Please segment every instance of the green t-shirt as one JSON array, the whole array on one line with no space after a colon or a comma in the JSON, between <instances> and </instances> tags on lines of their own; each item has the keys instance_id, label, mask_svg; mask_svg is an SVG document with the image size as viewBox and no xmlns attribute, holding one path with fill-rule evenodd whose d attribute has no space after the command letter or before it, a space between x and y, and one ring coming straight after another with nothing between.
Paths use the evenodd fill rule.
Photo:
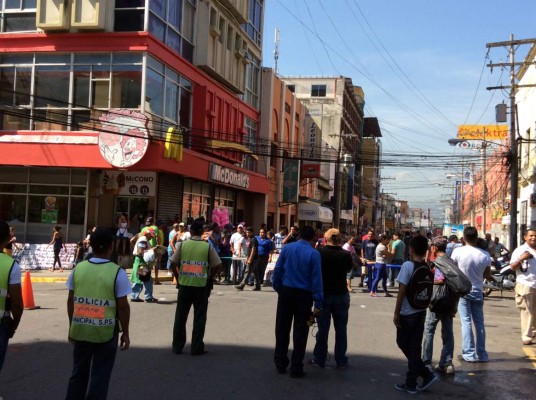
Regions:
<instances>
[{"instance_id":1,"label":"green t-shirt","mask_svg":"<svg viewBox=\"0 0 536 400\"><path fill-rule=\"evenodd\" d=\"M393 261L394 260L404 260L405 245L403 241L399 239L399 240L394 241L392 244L392 249L394 253Z\"/></svg>"}]
</instances>

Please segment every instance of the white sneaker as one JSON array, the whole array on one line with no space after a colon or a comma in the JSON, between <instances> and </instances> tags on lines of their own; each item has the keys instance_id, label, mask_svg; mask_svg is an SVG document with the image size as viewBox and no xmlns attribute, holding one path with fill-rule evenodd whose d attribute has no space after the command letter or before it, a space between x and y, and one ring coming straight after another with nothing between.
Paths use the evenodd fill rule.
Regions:
<instances>
[{"instance_id":1,"label":"white sneaker","mask_svg":"<svg viewBox=\"0 0 536 400\"><path fill-rule=\"evenodd\" d=\"M168 271L167 274L167 276L172 277L173 275L171 271Z\"/></svg>"}]
</instances>

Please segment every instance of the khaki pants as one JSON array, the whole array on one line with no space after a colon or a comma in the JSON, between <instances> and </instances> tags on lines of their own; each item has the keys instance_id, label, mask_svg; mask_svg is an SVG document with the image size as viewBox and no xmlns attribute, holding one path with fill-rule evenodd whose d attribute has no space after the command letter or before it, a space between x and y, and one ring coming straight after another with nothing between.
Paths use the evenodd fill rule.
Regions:
<instances>
[{"instance_id":1,"label":"khaki pants","mask_svg":"<svg viewBox=\"0 0 536 400\"><path fill-rule=\"evenodd\" d=\"M517 307L520 311L521 327L521 333L522 341L530 341L536 336L536 289L521 283L517 283L515 289L515 299Z\"/></svg>"}]
</instances>

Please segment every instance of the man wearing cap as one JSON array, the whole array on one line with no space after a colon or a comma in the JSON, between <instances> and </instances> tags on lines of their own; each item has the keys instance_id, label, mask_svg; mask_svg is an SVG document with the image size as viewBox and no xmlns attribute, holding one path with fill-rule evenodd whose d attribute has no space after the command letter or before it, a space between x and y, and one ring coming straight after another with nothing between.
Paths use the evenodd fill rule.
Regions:
<instances>
[{"instance_id":1,"label":"man wearing cap","mask_svg":"<svg viewBox=\"0 0 536 400\"><path fill-rule=\"evenodd\" d=\"M243 266L243 262L240 258L245 257L246 251L246 239L244 235L244 227L241 223L237 227L237 231L231 235L230 242L231 247L233 252L232 269L232 275L231 280L234 284L241 279Z\"/></svg>"},{"instance_id":2,"label":"man wearing cap","mask_svg":"<svg viewBox=\"0 0 536 400\"><path fill-rule=\"evenodd\" d=\"M221 261L214 248L202 240L203 224L196 221L191 225L190 230L192 236L190 240L178 243L171 260L171 264L175 274L178 278L178 294L173 333L172 349L175 354L181 354L186 342L186 323L191 306L194 306L194 317L191 344L191 355L202 355L206 353L203 339L205 331L209 296L212 288L212 281L214 274L218 271Z\"/></svg>"},{"instance_id":3,"label":"man wearing cap","mask_svg":"<svg viewBox=\"0 0 536 400\"><path fill-rule=\"evenodd\" d=\"M131 291L127 275L124 269L109 260L113 249L113 235L107 229L99 228L91 234L90 241L94 254L91 260L81 261L68 277L67 286L69 290L67 306L70 327L69 332L69 341L74 345L72 374L69 381L66 399L106 399L110 380L117 352L119 332L122 331L120 342L120 350L127 350L130 344L129 333L130 310L127 298Z\"/></svg>"},{"instance_id":4,"label":"man wearing cap","mask_svg":"<svg viewBox=\"0 0 536 400\"><path fill-rule=\"evenodd\" d=\"M321 259L319 252L313 247L316 240L314 228L305 225L301 232L299 241L284 246L276 263L273 275L273 288L278 294L278 299L275 330L276 336L276 342L274 356L274 361L278 372L284 374L290 362L290 378L302 378L305 374L303 368L303 359L305 354L309 330L308 321L312 311L313 315L317 316L322 309L323 295ZM288 349L290 338L290 331L293 324L293 336L294 348L290 361L288 357Z\"/></svg>"},{"instance_id":5,"label":"man wearing cap","mask_svg":"<svg viewBox=\"0 0 536 400\"><path fill-rule=\"evenodd\" d=\"M151 248L155 248L158 245L162 245L164 241L164 234L162 230L157 227L154 223L154 218L149 216L146 220L145 226L140 232L141 235L144 235L147 229L152 229L155 233L149 241ZM159 260L155 260L155 261L151 266L154 270L155 275L154 284L157 285L161 285L158 275L159 275L158 270Z\"/></svg>"},{"instance_id":6,"label":"man wearing cap","mask_svg":"<svg viewBox=\"0 0 536 400\"><path fill-rule=\"evenodd\" d=\"M339 229L331 228L325 234L326 244L319 251L321 257L323 292L324 299L322 305L322 311L317 319L318 325L318 331L316 335L316 344L314 350L314 358L310 361L313 365L324 367L326 362L328 351L328 339L330 324L332 317L335 331L335 347L334 356L337 368L342 369L347 368L348 364L347 349L347 332L348 314L350 303L350 296L348 291L346 278L353 266L352 254L341 247L342 238Z\"/></svg>"},{"instance_id":7,"label":"man wearing cap","mask_svg":"<svg viewBox=\"0 0 536 400\"><path fill-rule=\"evenodd\" d=\"M153 257L152 261L148 261L143 255L151 250L152 250L151 241L155 238L156 234L152 226L144 230L144 234L139 236L134 246L133 255L135 256L132 273L130 279L132 283L132 289L131 302L144 302L139 297L143 288L145 291L144 298L147 303L158 302L153 296L153 283L152 278L149 274L149 279L146 281L142 281L138 276L138 268L140 268L144 265L151 267L155 262Z\"/></svg>"},{"instance_id":8,"label":"man wearing cap","mask_svg":"<svg viewBox=\"0 0 536 400\"><path fill-rule=\"evenodd\" d=\"M1 372L7 350L9 339L13 337L21 319L23 312L23 305L21 283L21 272L20 265L9 256L3 253L3 249L10 239L10 232L9 225L4 221L0 219L0 370Z\"/></svg>"},{"instance_id":9,"label":"man wearing cap","mask_svg":"<svg viewBox=\"0 0 536 400\"><path fill-rule=\"evenodd\" d=\"M452 295L450 299L449 304L445 304L445 309L432 311L433 305L428 308L425 322L423 348L423 354L422 359L428 369L432 370L433 345L435 332L438 322L441 322L441 336L443 344L439 362L435 367L436 372L447 374L453 374L455 371L452 363L454 347L453 319L457 311L457 305L459 297ZM431 251L434 257L434 261L432 265L434 269L434 293L431 299L433 303L440 287L446 285L446 278L437 265L444 263L451 265L451 269L459 270L452 260L446 255L447 245L447 240L442 237L437 237L432 240Z\"/></svg>"}]
</instances>

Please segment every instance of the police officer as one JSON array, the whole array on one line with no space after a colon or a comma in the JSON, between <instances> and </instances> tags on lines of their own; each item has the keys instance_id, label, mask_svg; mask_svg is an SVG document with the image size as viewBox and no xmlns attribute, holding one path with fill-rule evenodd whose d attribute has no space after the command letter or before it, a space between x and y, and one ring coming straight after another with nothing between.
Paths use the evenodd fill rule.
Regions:
<instances>
[{"instance_id":1,"label":"police officer","mask_svg":"<svg viewBox=\"0 0 536 400\"><path fill-rule=\"evenodd\" d=\"M10 229L8 224L4 221L0 219L0 319L0 372L3 365L7 349L9 339L13 337L18 326L23 312L23 306L21 284L21 270L19 264L8 255L3 253L4 246L10 241Z\"/></svg>"},{"instance_id":2,"label":"police officer","mask_svg":"<svg viewBox=\"0 0 536 400\"><path fill-rule=\"evenodd\" d=\"M74 345L72 374L68 386L66 399L82 399L87 398L106 399L111 375L117 351L119 331L123 330L119 341L121 350L127 350L130 344L129 331L130 308L127 297L131 292L130 284L124 269L109 260L113 249L113 235L107 230L99 227L90 235L90 242L94 255L91 259L78 264L72 272L67 282L69 291L67 307L70 325L69 339Z\"/></svg>"},{"instance_id":3,"label":"police officer","mask_svg":"<svg viewBox=\"0 0 536 400\"><path fill-rule=\"evenodd\" d=\"M171 265L176 276L178 275L178 298L173 333L172 351L176 354L181 354L186 341L186 323L190 308L194 306L194 316L191 345L191 355L201 355L206 353L203 340L205 331L208 301L212 287L212 278L219 269L221 261L215 249L208 243L202 240L203 228L203 222L196 221L190 226L191 239L177 244L176 250L171 259Z\"/></svg>"}]
</instances>

